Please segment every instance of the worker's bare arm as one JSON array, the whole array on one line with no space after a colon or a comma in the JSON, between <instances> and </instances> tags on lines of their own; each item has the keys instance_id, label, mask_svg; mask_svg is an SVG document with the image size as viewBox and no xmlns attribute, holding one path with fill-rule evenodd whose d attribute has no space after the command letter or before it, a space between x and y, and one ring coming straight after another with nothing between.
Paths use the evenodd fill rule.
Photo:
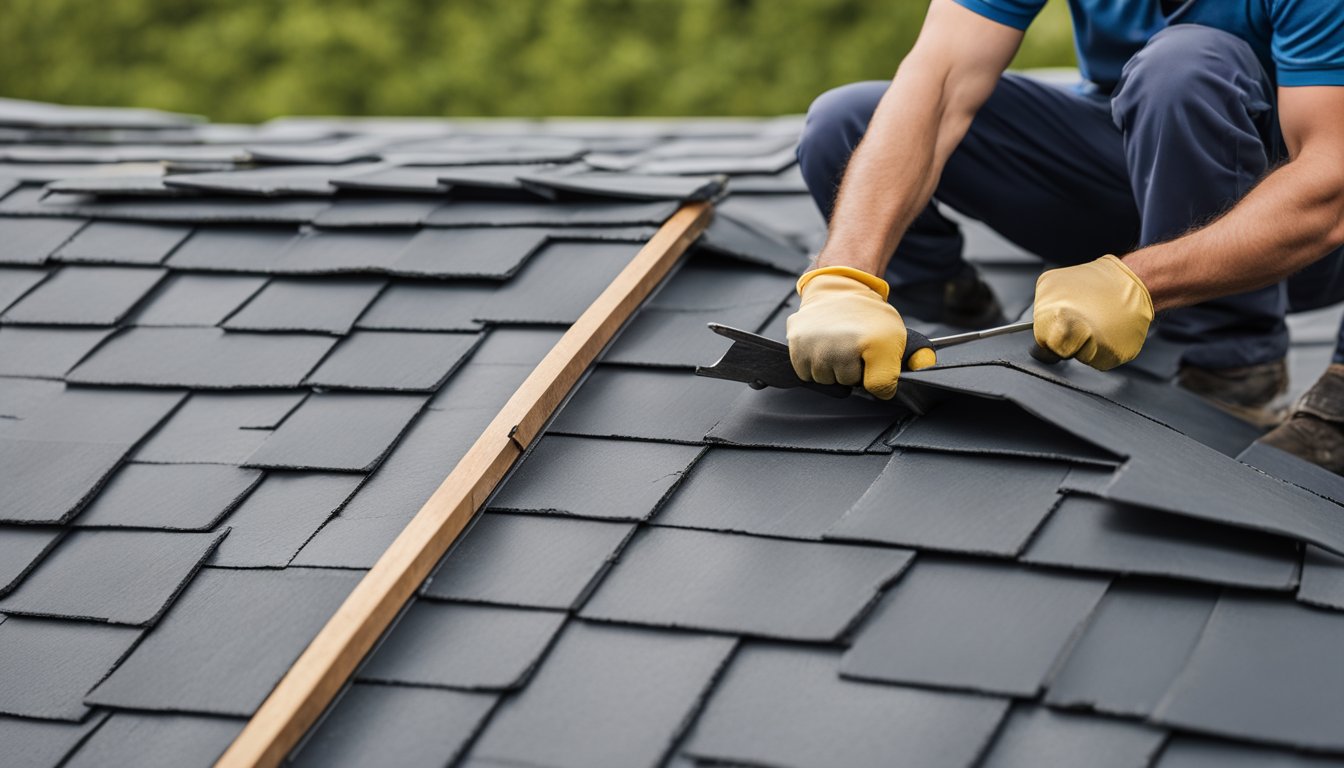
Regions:
<instances>
[{"instance_id":1,"label":"worker's bare arm","mask_svg":"<svg viewBox=\"0 0 1344 768\"><path fill-rule=\"evenodd\" d=\"M818 266L848 266L881 276L906 228L930 200L947 159L965 135L976 112L988 98L1021 43L1023 32L987 19L949 0L933 0L916 44L899 67L845 173L831 219L828 242L818 259Z\"/></svg>"},{"instance_id":2,"label":"worker's bare arm","mask_svg":"<svg viewBox=\"0 0 1344 768\"><path fill-rule=\"evenodd\" d=\"M1170 242L1147 247L1123 258L1149 289L1156 311L1177 307L1274 284L1344 244L1344 87L1313 86L1279 88L1279 114L1290 160L1266 176L1250 193L1216 221Z\"/></svg>"}]
</instances>

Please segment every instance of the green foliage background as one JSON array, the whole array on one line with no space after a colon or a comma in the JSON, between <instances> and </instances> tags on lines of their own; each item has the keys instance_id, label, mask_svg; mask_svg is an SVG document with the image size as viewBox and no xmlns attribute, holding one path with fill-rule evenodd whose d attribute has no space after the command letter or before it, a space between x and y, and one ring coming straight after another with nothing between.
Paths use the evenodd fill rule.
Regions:
<instances>
[{"instance_id":1,"label":"green foliage background","mask_svg":"<svg viewBox=\"0 0 1344 768\"><path fill-rule=\"evenodd\" d=\"M0 95L78 104L144 106L204 114L216 120L251 121L286 114L416 115L764 115L803 111L817 92L851 80L889 77L917 34L928 0L0 0ZM1052 0L1029 33L1017 66L1072 65L1074 56L1064 0Z\"/></svg>"}]
</instances>

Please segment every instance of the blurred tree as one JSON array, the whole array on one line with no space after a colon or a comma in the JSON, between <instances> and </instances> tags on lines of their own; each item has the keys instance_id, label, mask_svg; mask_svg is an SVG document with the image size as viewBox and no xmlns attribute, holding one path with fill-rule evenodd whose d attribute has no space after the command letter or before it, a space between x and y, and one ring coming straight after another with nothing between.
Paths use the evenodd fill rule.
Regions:
<instances>
[{"instance_id":1,"label":"blurred tree","mask_svg":"<svg viewBox=\"0 0 1344 768\"><path fill-rule=\"evenodd\" d=\"M0 0L0 95L71 103L149 106L205 114L217 120L257 120L283 114L423 115L760 115L802 111L818 92L851 80L889 77L917 34L928 0L96 0ZM1020 66L1072 65L1074 52L1064 0L1052 0L1031 30L1016 63Z\"/></svg>"}]
</instances>

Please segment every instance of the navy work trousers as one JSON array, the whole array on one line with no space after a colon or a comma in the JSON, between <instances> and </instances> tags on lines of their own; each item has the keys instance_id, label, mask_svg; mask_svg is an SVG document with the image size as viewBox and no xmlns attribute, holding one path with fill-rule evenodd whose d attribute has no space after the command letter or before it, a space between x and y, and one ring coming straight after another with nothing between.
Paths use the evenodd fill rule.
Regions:
<instances>
[{"instance_id":1,"label":"navy work trousers","mask_svg":"<svg viewBox=\"0 0 1344 768\"><path fill-rule=\"evenodd\" d=\"M1006 73L946 165L934 200L984 223L1014 243L1054 264L1073 264L1174 238L1226 211L1285 155L1276 113L1274 84L1247 43L1229 33L1196 25L1177 25L1159 32L1128 63L1111 96L1046 83ZM1282 359L1289 345L1284 313L1318 308L1344 300L1344 250L1327 256L1282 284L1164 313L1157 326L1160 335L1188 346L1184 362L1206 368L1230 368ZM888 84L863 81L820 95L809 111L798 150L801 171L821 211L829 218L841 175ZM964 267L959 228L931 205L914 221L896 251L886 276L896 287L951 279ZM1334 360L1344 363L1344 326Z\"/></svg>"}]
</instances>

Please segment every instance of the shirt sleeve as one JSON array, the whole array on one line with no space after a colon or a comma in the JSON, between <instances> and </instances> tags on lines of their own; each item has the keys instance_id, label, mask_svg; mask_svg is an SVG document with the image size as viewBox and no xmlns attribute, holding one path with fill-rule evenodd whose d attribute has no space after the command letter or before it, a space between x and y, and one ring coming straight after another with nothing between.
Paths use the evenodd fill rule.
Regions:
<instances>
[{"instance_id":1,"label":"shirt sleeve","mask_svg":"<svg viewBox=\"0 0 1344 768\"><path fill-rule=\"evenodd\" d=\"M958 4L990 20L1024 31L1038 14L1045 4L1046 0L953 0Z\"/></svg>"},{"instance_id":2,"label":"shirt sleeve","mask_svg":"<svg viewBox=\"0 0 1344 768\"><path fill-rule=\"evenodd\" d=\"M1338 6L1338 0L1278 0L1271 11L1272 17L1271 55L1275 64L1277 81L1282 86L1344 85L1344 14Z\"/></svg>"}]
</instances>

